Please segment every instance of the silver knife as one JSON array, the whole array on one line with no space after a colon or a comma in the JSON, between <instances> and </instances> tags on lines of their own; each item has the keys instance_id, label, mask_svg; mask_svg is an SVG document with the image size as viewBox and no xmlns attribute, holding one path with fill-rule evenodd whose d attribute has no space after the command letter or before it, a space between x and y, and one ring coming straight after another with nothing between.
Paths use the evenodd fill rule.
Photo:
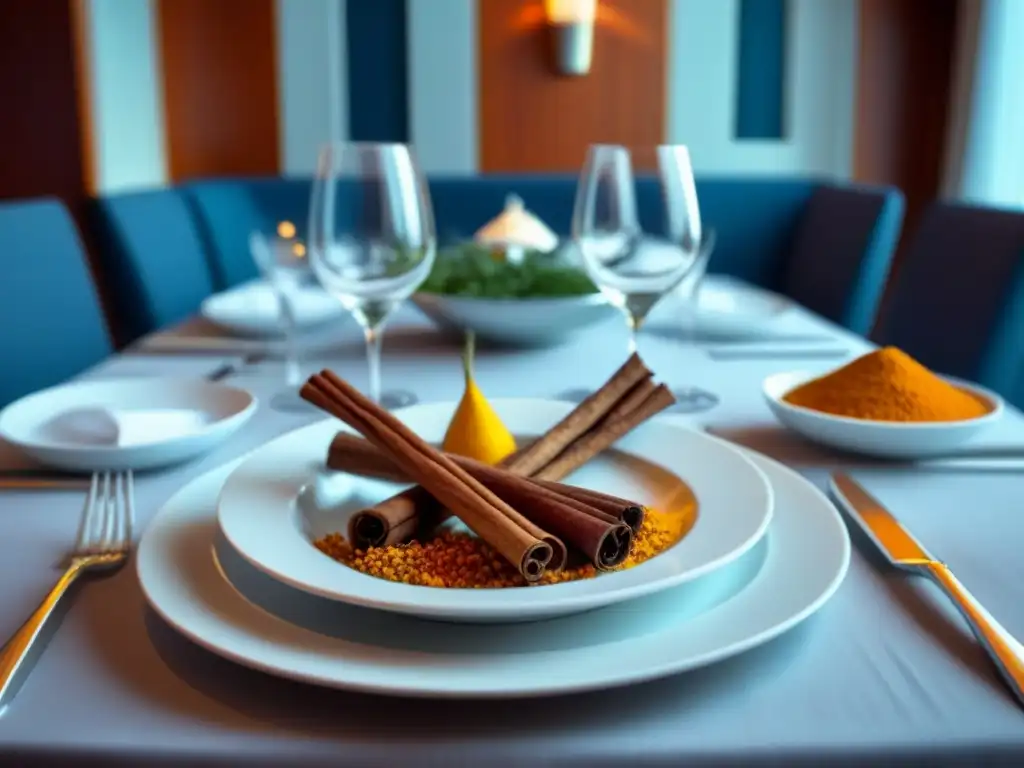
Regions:
<instances>
[{"instance_id":1,"label":"silver knife","mask_svg":"<svg viewBox=\"0 0 1024 768\"><path fill-rule=\"evenodd\" d=\"M1024 648L997 622L987 612L955 577L946 565L932 556L889 512L858 483L842 472L831 476L830 491L834 499L860 527L894 566L914 574L927 577L940 588L959 610L1020 704L1024 706Z\"/></svg>"}]
</instances>

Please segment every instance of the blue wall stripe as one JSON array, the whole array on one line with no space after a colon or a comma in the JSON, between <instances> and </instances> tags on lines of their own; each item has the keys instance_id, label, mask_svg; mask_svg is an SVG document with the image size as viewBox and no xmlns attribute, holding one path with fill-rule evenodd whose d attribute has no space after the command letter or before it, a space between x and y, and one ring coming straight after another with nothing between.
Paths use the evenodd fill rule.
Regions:
<instances>
[{"instance_id":1,"label":"blue wall stripe","mask_svg":"<svg viewBox=\"0 0 1024 768\"><path fill-rule=\"evenodd\" d=\"M740 0L739 30L738 73L735 135L737 139L780 139L784 137L784 103L787 0Z\"/></svg>"},{"instance_id":2,"label":"blue wall stripe","mask_svg":"<svg viewBox=\"0 0 1024 768\"><path fill-rule=\"evenodd\" d=\"M346 10L349 118L349 136L351 140L407 142L409 137L407 69L407 23L406 0L347 0Z\"/></svg>"}]
</instances>

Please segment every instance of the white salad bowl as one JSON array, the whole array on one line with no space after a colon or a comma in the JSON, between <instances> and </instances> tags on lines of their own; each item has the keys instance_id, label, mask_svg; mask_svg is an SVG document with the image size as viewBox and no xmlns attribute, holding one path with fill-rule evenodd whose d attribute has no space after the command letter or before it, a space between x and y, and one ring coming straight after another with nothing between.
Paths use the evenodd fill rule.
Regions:
<instances>
[{"instance_id":1,"label":"white salad bowl","mask_svg":"<svg viewBox=\"0 0 1024 768\"><path fill-rule=\"evenodd\" d=\"M472 330L479 340L511 346L548 346L562 343L581 330L597 323L609 320L618 314L618 310L609 304L601 293L574 296L514 299L480 298L420 292L411 297L417 307L442 329L460 334Z\"/></svg>"}]
</instances>

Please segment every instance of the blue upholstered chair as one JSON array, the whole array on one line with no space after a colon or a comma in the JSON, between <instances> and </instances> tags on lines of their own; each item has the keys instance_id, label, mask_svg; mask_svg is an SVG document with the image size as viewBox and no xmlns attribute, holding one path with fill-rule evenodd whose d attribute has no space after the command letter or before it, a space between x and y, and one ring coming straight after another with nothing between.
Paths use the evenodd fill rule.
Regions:
<instances>
[{"instance_id":1,"label":"blue upholstered chair","mask_svg":"<svg viewBox=\"0 0 1024 768\"><path fill-rule=\"evenodd\" d=\"M717 247L709 265L709 272L731 275L787 295L816 312L856 332L866 335L872 326L902 222L904 200L898 189L829 185L807 180L743 179L701 179L696 183L704 225L718 231ZM555 231L564 235L569 233L576 183L574 175L491 176L432 178L429 183L439 236L443 242L467 237L501 211L507 194L514 193ZM661 192L656 178L645 178L638 184L638 205L644 225L655 231L661 227Z\"/></svg>"},{"instance_id":2,"label":"blue upholstered chair","mask_svg":"<svg viewBox=\"0 0 1024 768\"><path fill-rule=\"evenodd\" d=\"M1024 213L937 202L926 212L895 279L887 305L874 335L876 342L899 347L934 370L978 382L1002 394L1015 405L1024 407Z\"/></svg>"},{"instance_id":3,"label":"blue upholstered chair","mask_svg":"<svg viewBox=\"0 0 1024 768\"><path fill-rule=\"evenodd\" d=\"M98 362L110 354L111 346L102 312L75 225L62 204L53 198L0 203L0 249L4 262L0 289L0 356L4 360L0 377L0 407L28 393L57 384Z\"/></svg>"},{"instance_id":4,"label":"blue upholstered chair","mask_svg":"<svg viewBox=\"0 0 1024 768\"><path fill-rule=\"evenodd\" d=\"M127 343L147 333L180 321L195 313L202 300L214 290L209 259L188 205L176 189L161 190L115 195L95 201L94 221L104 278L109 286L113 313L120 341Z\"/></svg>"},{"instance_id":5,"label":"blue upholstered chair","mask_svg":"<svg viewBox=\"0 0 1024 768\"><path fill-rule=\"evenodd\" d=\"M198 226L211 256L211 263L215 289L223 290L256 277L258 272L249 249L248 239L252 231L272 232L279 221L292 221L303 239L307 228L311 179L274 178L209 180L187 184L180 188L193 208Z\"/></svg>"}]
</instances>

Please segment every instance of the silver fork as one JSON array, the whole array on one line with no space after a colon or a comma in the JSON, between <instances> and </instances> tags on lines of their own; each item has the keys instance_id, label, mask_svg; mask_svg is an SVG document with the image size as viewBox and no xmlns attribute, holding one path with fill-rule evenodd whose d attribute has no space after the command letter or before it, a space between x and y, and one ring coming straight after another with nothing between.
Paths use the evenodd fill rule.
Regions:
<instances>
[{"instance_id":1,"label":"silver fork","mask_svg":"<svg viewBox=\"0 0 1024 768\"><path fill-rule=\"evenodd\" d=\"M124 564L130 551L135 521L133 474L129 471L94 473L81 517L76 544L66 570L36 610L14 634L0 650L0 713L10 704L31 666L28 661L32 649L54 611L73 583L84 573L114 570Z\"/></svg>"}]
</instances>

